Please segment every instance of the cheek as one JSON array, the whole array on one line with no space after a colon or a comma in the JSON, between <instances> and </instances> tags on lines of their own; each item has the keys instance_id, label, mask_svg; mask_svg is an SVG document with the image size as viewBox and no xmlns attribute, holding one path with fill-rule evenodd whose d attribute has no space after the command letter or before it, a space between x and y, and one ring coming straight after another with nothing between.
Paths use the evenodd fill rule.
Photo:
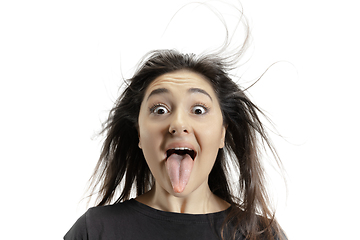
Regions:
<instances>
[{"instance_id":1,"label":"cheek","mask_svg":"<svg viewBox=\"0 0 360 240\"><path fill-rule=\"evenodd\" d=\"M148 139L155 138L161 136L164 130L164 129L163 125L158 123L158 122L147 119L146 120L140 121L139 122L139 136L143 139Z\"/></svg>"},{"instance_id":2,"label":"cheek","mask_svg":"<svg viewBox=\"0 0 360 240\"><path fill-rule=\"evenodd\" d=\"M146 127L144 128L140 128L139 131L139 143L144 153L144 155L152 149L153 149L157 139L156 134L157 133L151 130L153 129L149 128L146 128Z\"/></svg>"},{"instance_id":3,"label":"cheek","mask_svg":"<svg viewBox=\"0 0 360 240\"><path fill-rule=\"evenodd\" d=\"M139 145L141 148L143 152L146 161L147 161L149 165L153 162L158 162L159 160L162 156L160 156L160 149L163 139L161 132L162 131L158 127L154 126L148 122L145 121L141 122L140 120L139 125Z\"/></svg>"},{"instance_id":4,"label":"cheek","mask_svg":"<svg viewBox=\"0 0 360 240\"><path fill-rule=\"evenodd\" d=\"M203 157L201 159L207 163L204 163L205 164L212 168L212 166L215 161L219 148L221 148L222 136L222 128L219 127L215 129L214 127L210 128L204 128L202 129L203 131L198 132L197 140L201 148L201 152Z\"/></svg>"},{"instance_id":5,"label":"cheek","mask_svg":"<svg viewBox=\"0 0 360 240\"><path fill-rule=\"evenodd\" d=\"M215 149L221 148L221 144L223 137L224 130L223 126L222 119L218 118L220 119L213 119L207 124L200 124L196 127L196 131L198 136L198 140L200 144L204 147L208 148Z\"/></svg>"}]
</instances>

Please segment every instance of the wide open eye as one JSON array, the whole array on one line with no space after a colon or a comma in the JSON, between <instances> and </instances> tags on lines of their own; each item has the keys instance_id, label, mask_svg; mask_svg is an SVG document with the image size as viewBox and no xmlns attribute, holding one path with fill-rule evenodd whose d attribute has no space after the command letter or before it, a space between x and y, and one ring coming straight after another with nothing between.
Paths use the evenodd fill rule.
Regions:
<instances>
[{"instance_id":1,"label":"wide open eye","mask_svg":"<svg viewBox=\"0 0 360 240\"><path fill-rule=\"evenodd\" d=\"M150 108L150 112L157 115L162 115L168 113L169 111L167 107L163 105L159 104L156 105Z\"/></svg>"},{"instance_id":2,"label":"wide open eye","mask_svg":"<svg viewBox=\"0 0 360 240\"><path fill-rule=\"evenodd\" d=\"M208 110L208 108L202 105L197 105L193 107L192 111L194 114L199 115L205 114Z\"/></svg>"}]
</instances>

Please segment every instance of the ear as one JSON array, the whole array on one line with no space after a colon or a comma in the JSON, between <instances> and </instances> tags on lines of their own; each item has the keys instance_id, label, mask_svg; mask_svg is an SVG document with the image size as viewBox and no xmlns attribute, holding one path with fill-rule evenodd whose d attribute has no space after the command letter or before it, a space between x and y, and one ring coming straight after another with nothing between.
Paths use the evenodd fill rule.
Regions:
<instances>
[{"instance_id":1,"label":"ear","mask_svg":"<svg viewBox=\"0 0 360 240\"><path fill-rule=\"evenodd\" d=\"M138 134L139 144L138 142L138 146L141 150L142 149L141 145L140 134L139 128L137 123L136 126L135 125Z\"/></svg>"},{"instance_id":2,"label":"ear","mask_svg":"<svg viewBox=\"0 0 360 240\"><path fill-rule=\"evenodd\" d=\"M224 147L225 143L225 138L226 134L227 126L223 126L221 132L222 130L221 134L220 145L219 147L220 149Z\"/></svg>"},{"instance_id":3,"label":"ear","mask_svg":"<svg viewBox=\"0 0 360 240\"><path fill-rule=\"evenodd\" d=\"M141 143L140 134L138 134L138 140L139 138L138 146L141 150L142 148Z\"/></svg>"}]
</instances>

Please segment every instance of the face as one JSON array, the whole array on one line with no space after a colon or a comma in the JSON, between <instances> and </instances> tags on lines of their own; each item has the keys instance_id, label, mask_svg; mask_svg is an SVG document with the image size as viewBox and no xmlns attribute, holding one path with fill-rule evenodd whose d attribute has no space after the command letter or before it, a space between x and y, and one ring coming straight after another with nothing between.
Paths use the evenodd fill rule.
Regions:
<instances>
[{"instance_id":1,"label":"face","mask_svg":"<svg viewBox=\"0 0 360 240\"><path fill-rule=\"evenodd\" d=\"M184 195L189 194L197 189L201 186L207 185L208 176L214 164L219 148L223 148L226 129L223 125L223 120L222 115L217 97L210 83L202 75L192 72L183 70L162 75L155 79L148 87L145 93L141 106L138 120L139 140L139 146L142 150L145 158L156 181L156 185L164 189L169 193L173 195ZM169 155L171 150L184 150L190 152L191 158L180 155L171 163ZM175 175L180 178L184 186L180 189L174 188L174 180L170 178Z\"/></svg>"}]
</instances>

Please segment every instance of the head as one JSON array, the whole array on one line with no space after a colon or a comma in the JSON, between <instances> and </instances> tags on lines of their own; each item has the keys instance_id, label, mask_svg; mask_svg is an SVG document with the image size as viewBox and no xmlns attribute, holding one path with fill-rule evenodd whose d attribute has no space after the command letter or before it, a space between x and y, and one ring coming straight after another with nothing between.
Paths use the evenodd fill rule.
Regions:
<instances>
[{"instance_id":1,"label":"head","mask_svg":"<svg viewBox=\"0 0 360 240\"><path fill-rule=\"evenodd\" d=\"M258 137L272 148L257 114L260 110L254 105L240 88L232 81L227 72L227 66L223 59L214 55L196 56L192 54L183 54L173 50L162 50L152 52L146 57L113 108L103 130L107 134L100 159L95 174L99 174L98 183L102 184L100 188L100 206L112 201L116 190L123 185L116 203L129 199L132 189L136 188L136 195L140 195L151 189L155 182L154 176L145 159L153 159L149 150L152 146L149 141L149 134L155 134L149 130L149 125L156 126L156 131L162 132L162 138L154 141L159 141L157 146L161 146L160 152L164 154L166 146L161 145L164 140L164 130L168 137L176 132L184 131L171 121L167 122L166 127L162 128L144 115L149 109L155 111L159 110L148 106L149 98L151 91L156 89L157 84L164 89L164 82L170 78L179 78L192 79L191 83L194 89L205 88L213 101L218 117L215 118L217 122L215 131L218 135L217 142L210 143L217 146L215 151L211 152L213 160L208 167L208 176L201 176L206 179L212 193L243 210L235 211L228 217L239 223L241 219L245 220L250 224L249 229L255 229L255 212L261 212L265 217L269 217L270 213L267 204L266 194L263 182L263 172L258 156ZM230 176L227 170L229 165L234 165L238 176ZM193 127L202 128L193 120L186 131L198 131ZM194 148L200 153L203 146L200 142L194 142ZM235 180L238 184L237 188L230 187L230 182ZM203 93L204 101L210 101ZM175 92L174 88L170 87L170 91ZM166 107L160 112L167 111ZM231 156L226 160L225 155ZM234 188L239 191L233 192ZM154 171L155 176L159 174Z\"/></svg>"},{"instance_id":2,"label":"head","mask_svg":"<svg viewBox=\"0 0 360 240\"><path fill-rule=\"evenodd\" d=\"M156 188L162 189L172 195L184 196L195 191L199 193L208 190L208 177L213 166L219 149L223 148L226 129L223 123L222 115L215 91L208 80L200 74L187 70L179 70L161 75L151 82L147 88L141 106L138 121L139 146L142 150L147 163L155 180Z\"/></svg>"}]
</instances>

